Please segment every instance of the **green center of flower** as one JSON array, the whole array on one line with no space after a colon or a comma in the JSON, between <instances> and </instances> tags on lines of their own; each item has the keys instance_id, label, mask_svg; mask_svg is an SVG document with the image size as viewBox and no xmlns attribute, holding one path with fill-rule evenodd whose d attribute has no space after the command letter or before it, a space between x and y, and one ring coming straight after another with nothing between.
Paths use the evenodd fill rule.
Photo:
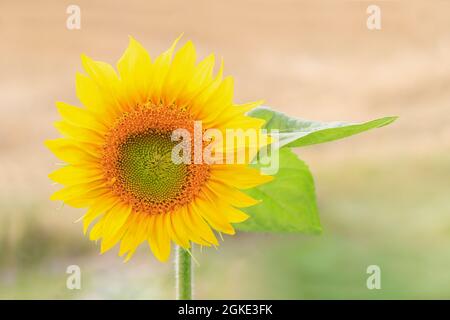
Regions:
<instances>
[{"instance_id":1,"label":"green center of flower","mask_svg":"<svg viewBox=\"0 0 450 320\"><path fill-rule=\"evenodd\" d=\"M172 149L176 144L170 140L170 134L164 133L159 133L151 130L147 133L129 137L122 146L119 161L119 172L121 173L125 188L138 197L146 200L152 203L157 204L176 197L182 192L187 173L187 165L183 164L175 164L171 157Z\"/></svg>"},{"instance_id":2,"label":"green center of flower","mask_svg":"<svg viewBox=\"0 0 450 320\"><path fill-rule=\"evenodd\" d=\"M178 164L172 161L172 150L179 142L171 141L172 131L181 128L188 130L193 137L193 119L189 114L175 107L168 107L149 104L123 115L108 133L102 156L102 166L108 186L114 194L130 205L138 212L149 214L158 214L170 212L192 201L200 192L209 177L210 167L206 164Z\"/></svg>"}]
</instances>

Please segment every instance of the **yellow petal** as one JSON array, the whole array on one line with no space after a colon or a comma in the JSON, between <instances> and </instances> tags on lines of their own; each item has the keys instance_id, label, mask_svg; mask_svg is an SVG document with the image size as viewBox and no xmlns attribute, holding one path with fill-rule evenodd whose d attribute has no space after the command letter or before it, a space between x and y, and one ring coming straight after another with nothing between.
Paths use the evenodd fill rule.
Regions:
<instances>
[{"instance_id":1,"label":"yellow petal","mask_svg":"<svg viewBox=\"0 0 450 320\"><path fill-rule=\"evenodd\" d=\"M119 254L121 256L126 253L128 254L123 262L127 262L133 255L140 244L147 239L148 235L148 227L152 220L148 215L140 213L133 214L138 216L134 222L129 226L126 234L122 241Z\"/></svg>"},{"instance_id":2,"label":"yellow petal","mask_svg":"<svg viewBox=\"0 0 450 320\"><path fill-rule=\"evenodd\" d=\"M187 83L180 93L177 99L176 103L180 108L184 108L188 106L193 98L202 92L212 81L212 76L215 63L215 57L212 53L202 61L196 66L193 74L191 79L189 79Z\"/></svg>"},{"instance_id":3,"label":"yellow petal","mask_svg":"<svg viewBox=\"0 0 450 320\"><path fill-rule=\"evenodd\" d=\"M105 221L103 225L103 233L105 237L111 237L123 226L131 212L131 206L123 204L119 202L107 212L104 217Z\"/></svg>"},{"instance_id":4,"label":"yellow petal","mask_svg":"<svg viewBox=\"0 0 450 320\"><path fill-rule=\"evenodd\" d=\"M102 254L114 247L120 240L123 236L124 234L127 230L127 224L124 224L114 235L107 238L102 239L101 246L101 252Z\"/></svg>"},{"instance_id":5,"label":"yellow petal","mask_svg":"<svg viewBox=\"0 0 450 320\"><path fill-rule=\"evenodd\" d=\"M153 222L153 216L145 213L139 212L132 212L129 216L125 224L127 230L123 237L120 248L119 255L121 256L128 252L125 262L129 260L132 256L138 247L141 243L148 239L149 229Z\"/></svg>"},{"instance_id":6,"label":"yellow petal","mask_svg":"<svg viewBox=\"0 0 450 320\"><path fill-rule=\"evenodd\" d=\"M223 183L218 181L209 180L206 184L206 187L210 189L217 197L221 197L228 200L231 205L241 208L246 207L252 206L256 204L260 203L260 201L254 199L242 192L238 190L233 187L230 187Z\"/></svg>"},{"instance_id":7,"label":"yellow petal","mask_svg":"<svg viewBox=\"0 0 450 320\"><path fill-rule=\"evenodd\" d=\"M124 262L128 262L134 254L137 248L133 248L135 249L129 251L126 258L125 258Z\"/></svg>"},{"instance_id":8,"label":"yellow petal","mask_svg":"<svg viewBox=\"0 0 450 320\"><path fill-rule=\"evenodd\" d=\"M208 224L216 230L227 234L231 234L231 235L235 233L234 229L229 223L226 218L217 206L213 202L208 199L200 198L202 197L197 197L192 203L191 207L194 212L204 218L208 223Z\"/></svg>"},{"instance_id":9,"label":"yellow petal","mask_svg":"<svg viewBox=\"0 0 450 320\"><path fill-rule=\"evenodd\" d=\"M248 219L250 216L243 212L231 206L223 206L222 209L225 215L230 223L240 223Z\"/></svg>"},{"instance_id":10,"label":"yellow petal","mask_svg":"<svg viewBox=\"0 0 450 320\"><path fill-rule=\"evenodd\" d=\"M266 121L262 119L253 118L246 116L236 116L228 121L225 121L218 118L214 121L208 124L208 126L214 126L219 129L240 129L244 130L249 129L260 129L264 125Z\"/></svg>"},{"instance_id":11,"label":"yellow petal","mask_svg":"<svg viewBox=\"0 0 450 320\"><path fill-rule=\"evenodd\" d=\"M121 256L128 251L131 253L127 255L126 261L131 257L135 250L135 249L130 251L131 246L130 242L126 243L125 240L125 236L128 232L132 225L134 225L136 221L137 214L132 213L128 216L127 220L118 231L114 234L106 236L102 239L101 248L101 254L107 251L113 247L122 239L121 248L122 251L118 253ZM127 248L125 251L122 246L125 242ZM128 238L131 239L131 237Z\"/></svg>"},{"instance_id":12,"label":"yellow petal","mask_svg":"<svg viewBox=\"0 0 450 320\"><path fill-rule=\"evenodd\" d=\"M187 207L186 215L184 220L190 230L200 235L201 238L210 243L214 245L218 245L217 239L212 231L210 227L202 217L197 211L193 209L193 205L191 202Z\"/></svg>"},{"instance_id":13,"label":"yellow petal","mask_svg":"<svg viewBox=\"0 0 450 320\"><path fill-rule=\"evenodd\" d=\"M228 107L232 105L233 96L234 92L234 81L232 77L226 77L221 84L217 89L209 98L205 103L203 108L203 112L199 116L202 120L205 126L209 126L217 117L221 116L224 111Z\"/></svg>"},{"instance_id":14,"label":"yellow petal","mask_svg":"<svg viewBox=\"0 0 450 320\"><path fill-rule=\"evenodd\" d=\"M181 234L180 237L189 239L189 240L201 245L206 246L211 246L211 242L204 240L201 236L201 231L194 229L193 225L187 220L191 219L187 216L188 212L187 206L183 206L173 213L172 218L172 222L174 226L174 229L179 230ZM210 234L215 240L215 238L211 230L209 229ZM209 227L206 223L206 227L209 228Z\"/></svg>"},{"instance_id":15,"label":"yellow petal","mask_svg":"<svg viewBox=\"0 0 450 320\"><path fill-rule=\"evenodd\" d=\"M222 82L223 72L223 60L221 66L215 78L197 95L191 100L189 108L193 116L197 119L201 119L205 116L204 107L205 104L220 86Z\"/></svg>"},{"instance_id":16,"label":"yellow petal","mask_svg":"<svg viewBox=\"0 0 450 320\"><path fill-rule=\"evenodd\" d=\"M98 158L95 157L84 150L75 144L74 142L64 138L57 138L59 139L49 140L45 141L45 145L61 160L67 163L72 164L94 164L98 162Z\"/></svg>"},{"instance_id":17,"label":"yellow petal","mask_svg":"<svg viewBox=\"0 0 450 320\"><path fill-rule=\"evenodd\" d=\"M102 187L104 185L102 180L96 180L91 182L74 185L62 188L54 193L53 194L50 199L53 200L60 200L65 201L72 198L79 196L82 196L87 194L92 190Z\"/></svg>"},{"instance_id":18,"label":"yellow petal","mask_svg":"<svg viewBox=\"0 0 450 320\"><path fill-rule=\"evenodd\" d=\"M97 114L105 114L107 111L107 104L104 100L99 87L95 83L92 79L87 76L80 73L76 73L76 93L78 98L85 107L91 112Z\"/></svg>"},{"instance_id":19,"label":"yellow petal","mask_svg":"<svg viewBox=\"0 0 450 320\"><path fill-rule=\"evenodd\" d=\"M150 85L151 99L155 104L159 104L161 102L163 86L166 78L169 71L173 52L177 44L181 37L181 34L174 42L170 48L165 52L156 58L152 68L152 73Z\"/></svg>"},{"instance_id":20,"label":"yellow petal","mask_svg":"<svg viewBox=\"0 0 450 320\"><path fill-rule=\"evenodd\" d=\"M83 67L96 86L107 92L107 94L111 94L111 97L115 97L116 93L114 90L117 88L118 82L118 78L116 73L113 67L107 63L99 61L95 61L83 54L81 57Z\"/></svg>"},{"instance_id":21,"label":"yellow petal","mask_svg":"<svg viewBox=\"0 0 450 320\"><path fill-rule=\"evenodd\" d=\"M102 231L104 219L100 219L94 226L90 232L89 237L89 238L91 241L95 241L99 240L102 236Z\"/></svg>"},{"instance_id":22,"label":"yellow petal","mask_svg":"<svg viewBox=\"0 0 450 320\"><path fill-rule=\"evenodd\" d=\"M98 217L102 215L107 211L110 209L120 201L119 199L108 194L103 196L102 196L97 199L96 200L94 204L83 217L83 232L86 234L88 228L91 223Z\"/></svg>"},{"instance_id":23,"label":"yellow petal","mask_svg":"<svg viewBox=\"0 0 450 320\"><path fill-rule=\"evenodd\" d=\"M111 122L115 120L121 114L123 105L121 102L123 91L121 88L117 75L112 66L106 63L92 60L92 59L84 55L81 56L83 66L89 76L77 74L76 79L76 83L77 95L80 100L88 109Z\"/></svg>"},{"instance_id":24,"label":"yellow petal","mask_svg":"<svg viewBox=\"0 0 450 320\"><path fill-rule=\"evenodd\" d=\"M139 220L138 227L136 230L135 236L131 243L131 249L134 250L143 242L148 239L149 232L149 228L153 218L151 215L145 213L139 212L141 213L135 213L141 216L141 220Z\"/></svg>"},{"instance_id":25,"label":"yellow petal","mask_svg":"<svg viewBox=\"0 0 450 320\"><path fill-rule=\"evenodd\" d=\"M162 98L163 102L167 105L171 105L175 101L182 90L192 78L194 72L196 57L195 47L190 40L184 46L179 49L174 58L172 62L166 78L164 84L162 91Z\"/></svg>"},{"instance_id":26,"label":"yellow petal","mask_svg":"<svg viewBox=\"0 0 450 320\"><path fill-rule=\"evenodd\" d=\"M274 179L273 177L268 175L262 175L258 169L252 168L245 165L211 165L211 180L220 182L230 186L235 187L239 189L245 189L252 188L259 185L266 183Z\"/></svg>"},{"instance_id":27,"label":"yellow petal","mask_svg":"<svg viewBox=\"0 0 450 320\"><path fill-rule=\"evenodd\" d=\"M101 170L92 168L88 169L79 168L68 165L69 166L62 167L56 170L48 175L50 179L58 183L65 185L73 185L82 183L86 183L98 180L102 178L103 174Z\"/></svg>"},{"instance_id":28,"label":"yellow petal","mask_svg":"<svg viewBox=\"0 0 450 320\"><path fill-rule=\"evenodd\" d=\"M87 142L93 144L101 145L104 144L104 137L103 137L95 131L93 130L81 127L75 126L65 121L59 121L54 123L54 125L62 135L68 138L82 142Z\"/></svg>"},{"instance_id":29,"label":"yellow petal","mask_svg":"<svg viewBox=\"0 0 450 320\"><path fill-rule=\"evenodd\" d=\"M153 225L149 235L148 241L151 249L156 258L162 262L166 262L169 257L170 253L170 240L165 223L164 214L157 214L153 219Z\"/></svg>"},{"instance_id":30,"label":"yellow petal","mask_svg":"<svg viewBox=\"0 0 450 320\"><path fill-rule=\"evenodd\" d=\"M152 66L150 56L140 43L130 36L128 48L118 62L117 65L121 80L124 86L127 97L127 102L134 104L140 103L148 100L150 81L150 76L152 73Z\"/></svg>"},{"instance_id":31,"label":"yellow petal","mask_svg":"<svg viewBox=\"0 0 450 320\"><path fill-rule=\"evenodd\" d=\"M95 189L89 190L86 193L77 195L64 200L64 203L69 205L75 208L82 208L89 207L94 203L97 198L110 192L109 188L101 187Z\"/></svg>"},{"instance_id":32,"label":"yellow petal","mask_svg":"<svg viewBox=\"0 0 450 320\"><path fill-rule=\"evenodd\" d=\"M220 117L217 117L209 122L207 126L220 129L223 128L237 128L246 129L250 127L246 122L256 125L252 128L259 129L265 122L258 118L256 122L252 120L255 119L244 115L249 111L261 105L264 101L257 101L239 105L230 105L225 108L220 115ZM243 127L235 126L232 124L236 124L236 119L240 119L238 123L242 123L247 124ZM244 119L248 121L242 121L241 119Z\"/></svg>"},{"instance_id":33,"label":"yellow petal","mask_svg":"<svg viewBox=\"0 0 450 320\"><path fill-rule=\"evenodd\" d=\"M135 241L135 236L137 232L138 228L140 224L144 219L143 215L141 215L137 213L131 213L133 214L129 215L126 223L128 227L126 232L125 233L121 242L120 247L119 255L121 256L132 249L133 244Z\"/></svg>"},{"instance_id":34,"label":"yellow petal","mask_svg":"<svg viewBox=\"0 0 450 320\"><path fill-rule=\"evenodd\" d=\"M235 208L229 204L228 199L222 196L217 195L208 188L206 188L201 191L205 198L214 204L216 215L224 216L228 222L233 223L239 223L246 220L250 217L243 212Z\"/></svg>"},{"instance_id":35,"label":"yellow petal","mask_svg":"<svg viewBox=\"0 0 450 320\"><path fill-rule=\"evenodd\" d=\"M184 248L190 248L189 238L188 237L185 231L184 226L175 219L175 214L176 216L177 212L170 212L165 214L164 213L165 224L167 228L170 239L174 241L175 243Z\"/></svg>"},{"instance_id":36,"label":"yellow petal","mask_svg":"<svg viewBox=\"0 0 450 320\"><path fill-rule=\"evenodd\" d=\"M103 124L101 119L97 119L90 111L74 106L68 104L63 102L56 102L56 106L60 114L65 121L76 126L90 129L95 131L103 135L107 130L107 125Z\"/></svg>"}]
</instances>

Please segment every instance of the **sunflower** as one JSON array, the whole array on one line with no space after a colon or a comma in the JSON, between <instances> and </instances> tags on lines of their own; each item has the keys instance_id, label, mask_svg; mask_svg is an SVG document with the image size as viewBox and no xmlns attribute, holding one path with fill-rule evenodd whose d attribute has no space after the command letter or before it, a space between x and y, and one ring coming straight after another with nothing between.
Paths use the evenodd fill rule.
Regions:
<instances>
[{"instance_id":1,"label":"sunflower","mask_svg":"<svg viewBox=\"0 0 450 320\"><path fill-rule=\"evenodd\" d=\"M55 103L62 119L54 124L63 137L46 141L46 145L65 165L48 175L52 180L65 186L51 196L51 200L58 200L76 208L86 208L87 212L82 216L84 231L94 241L100 240L102 253L120 243L119 255L129 260L140 244L146 241L157 259L165 262L170 255L171 241L188 250L193 242L203 246L219 245L215 232L233 235L235 231L232 224L244 221L249 217L239 209L259 203L240 190L254 187L271 180L270 176L261 175L259 171L244 164L173 163L171 153L175 143L170 136L174 130L181 128L193 133L194 121L201 121L204 130L211 128L224 132L228 129L260 129L264 121L246 116L246 112L261 103L257 102L238 105L233 103L233 81L231 77L223 77L223 62L218 72L214 74L215 57L211 54L197 64L194 44L188 41L176 52L177 39L169 49L153 60L145 49L134 39L130 37L129 45L117 64L117 72L107 63L95 61L82 54L82 64L86 74L76 74L76 94L84 107L73 106L62 102Z\"/></svg>"}]
</instances>

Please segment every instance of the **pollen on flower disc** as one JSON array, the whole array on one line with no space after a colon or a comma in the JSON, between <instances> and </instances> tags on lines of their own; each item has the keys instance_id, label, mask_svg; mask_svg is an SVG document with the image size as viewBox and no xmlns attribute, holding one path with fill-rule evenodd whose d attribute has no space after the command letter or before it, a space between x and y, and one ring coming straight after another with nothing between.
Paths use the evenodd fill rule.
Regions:
<instances>
[{"instance_id":1,"label":"pollen on flower disc","mask_svg":"<svg viewBox=\"0 0 450 320\"><path fill-rule=\"evenodd\" d=\"M111 187L114 193L133 206L136 211L152 214L165 213L190 202L198 193L209 176L209 166L205 164L177 164L172 161L172 149L178 142L171 141L171 135L174 130L182 128L188 130L193 138L194 121L188 113L173 106L158 106L149 104L142 106L136 110L123 116L109 133L104 147L102 164Z\"/></svg>"}]
</instances>

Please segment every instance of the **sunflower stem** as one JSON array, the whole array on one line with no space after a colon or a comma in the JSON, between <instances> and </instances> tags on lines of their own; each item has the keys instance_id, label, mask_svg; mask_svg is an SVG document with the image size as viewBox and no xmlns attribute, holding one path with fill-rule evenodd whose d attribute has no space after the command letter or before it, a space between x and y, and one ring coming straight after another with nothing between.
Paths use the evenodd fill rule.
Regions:
<instances>
[{"instance_id":1,"label":"sunflower stem","mask_svg":"<svg viewBox=\"0 0 450 320\"><path fill-rule=\"evenodd\" d=\"M189 252L180 246L176 246L176 257L175 264L176 282L177 300L192 300L192 279L193 277L191 256Z\"/></svg>"}]
</instances>

